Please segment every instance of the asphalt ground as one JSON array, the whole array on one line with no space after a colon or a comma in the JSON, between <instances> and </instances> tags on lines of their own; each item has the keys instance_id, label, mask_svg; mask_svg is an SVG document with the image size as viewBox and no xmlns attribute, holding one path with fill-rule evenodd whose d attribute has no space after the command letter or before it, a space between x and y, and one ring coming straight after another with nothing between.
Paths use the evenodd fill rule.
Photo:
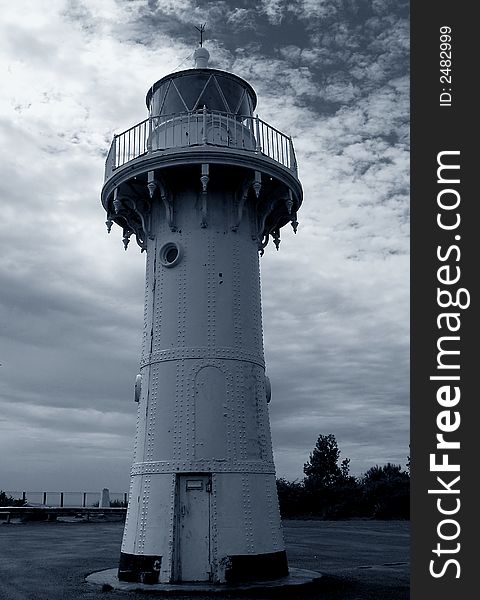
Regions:
<instances>
[{"instance_id":1,"label":"asphalt ground","mask_svg":"<svg viewBox=\"0 0 480 600\"><path fill-rule=\"evenodd\" d=\"M282 598L289 600L407 600L409 596L409 523L405 521L377 521L363 520L341 521L287 520L283 523L289 566L321 572L323 576L315 586L287 591L276 590L264 593L234 595L237 599L248 598ZM117 567L123 528L123 522L91 521L87 522L39 522L0 524L0 600L142 600L160 597L156 594L105 590L85 582L85 576L92 572ZM222 600L222 596L195 595L195 600L205 600L211 597ZM188 600L189 596L183 596L183 600Z\"/></svg>"}]
</instances>

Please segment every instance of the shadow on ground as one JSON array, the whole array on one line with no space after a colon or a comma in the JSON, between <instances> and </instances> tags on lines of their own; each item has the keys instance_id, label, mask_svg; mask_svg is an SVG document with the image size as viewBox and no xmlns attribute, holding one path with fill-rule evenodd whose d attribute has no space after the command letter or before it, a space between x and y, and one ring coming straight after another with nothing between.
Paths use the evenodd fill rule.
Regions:
<instances>
[{"instance_id":1,"label":"shadow on ground","mask_svg":"<svg viewBox=\"0 0 480 600\"><path fill-rule=\"evenodd\" d=\"M323 576L319 583L302 589L258 594L223 595L224 598L282 598L289 600L407 600L409 596L409 523L402 521L336 521L286 520L284 524L284 533L290 566L322 572ZM115 567L119 556L123 522L38 522L0 525L0 600L130 600L160 597L147 593L103 590L84 581L85 576L91 572ZM195 600L205 600L213 596L196 595ZM214 595L217 600L222 596Z\"/></svg>"}]
</instances>

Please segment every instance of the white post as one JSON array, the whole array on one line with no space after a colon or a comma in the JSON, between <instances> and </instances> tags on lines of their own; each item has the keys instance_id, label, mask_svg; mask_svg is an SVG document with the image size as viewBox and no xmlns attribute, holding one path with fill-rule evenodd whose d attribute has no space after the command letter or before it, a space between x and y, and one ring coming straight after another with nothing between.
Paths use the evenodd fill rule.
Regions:
<instances>
[{"instance_id":1,"label":"white post","mask_svg":"<svg viewBox=\"0 0 480 600\"><path fill-rule=\"evenodd\" d=\"M99 507L102 508L109 508L110 506L110 499L109 490L108 488L104 488L101 493L101 499L100 497Z\"/></svg>"}]
</instances>

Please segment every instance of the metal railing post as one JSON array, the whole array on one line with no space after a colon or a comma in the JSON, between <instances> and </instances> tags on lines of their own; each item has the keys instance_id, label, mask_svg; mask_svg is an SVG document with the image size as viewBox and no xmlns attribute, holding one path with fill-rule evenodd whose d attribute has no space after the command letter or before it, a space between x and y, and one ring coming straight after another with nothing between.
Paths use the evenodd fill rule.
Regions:
<instances>
[{"instance_id":1,"label":"metal railing post","mask_svg":"<svg viewBox=\"0 0 480 600\"><path fill-rule=\"evenodd\" d=\"M150 153L152 150L152 142L153 122L153 118L150 114L148 121L148 137L146 146L147 148L147 153Z\"/></svg>"},{"instance_id":2,"label":"metal railing post","mask_svg":"<svg viewBox=\"0 0 480 600\"><path fill-rule=\"evenodd\" d=\"M47 492L43 492L43 505L46 505L47 503Z\"/></svg>"},{"instance_id":3,"label":"metal railing post","mask_svg":"<svg viewBox=\"0 0 480 600\"><path fill-rule=\"evenodd\" d=\"M120 145L118 140L119 136L116 134L114 135L113 146L113 162L112 167L113 169L120 165L121 164L120 157Z\"/></svg>"},{"instance_id":4,"label":"metal railing post","mask_svg":"<svg viewBox=\"0 0 480 600\"><path fill-rule=\"evenodd\" d=\"M86 503L87 493L85 492L83 492L82 507L86 507Z\"/></svg>"},{"instance_id":5,"label":"metal railing post","mask_svg":"<svg viewBox=\"0 0 480 600\"><path fill-rule=\"evenodd\" d=\"M107 157L105 164L105 174L107 179L113 171L115 167L116 153L116 143L115 145L116 136L114 135L109 151Z\"/></svg>"},{"instance_id":6,"label":"metal railing post","mask_svg":"<svg viewBox=\"0 0 480 600\"><path fill-rule=\"evenodd\" d=\"M117 134L114 134L112 145L111 165L111 169L112 171L118 166L117 147Z\"/></svg>"},{"instance_id":7,"label":"metal railing post","mask_svg":"<svg viewBox=\"0 0 480 600\"><path fill-rule=\"evenodd\" d=\"M290 161L290 165L288 165L290 169L292 169L296 174L297 170L297 167L295 154L293 144L292 138L290 137L289 136L289 141Z\"/></svg>"},{"instance_id":8,"label":"metal railing post","mask_svg":"<svg viewBox=\"0 0 480 600\"><path fill-rule=\"evenodd\" d=\"M207 108L205 104L203 107L203 124L202 143L204 146L207 142L207 134L206 130L207 118Z\"/></svg>"},{"instance_id":9,"label":"metal railing post","mask_svg":"<svg viewBox=\"0 0 480 600\"><path fill-rule=\"evenodd\" d=\"M136 135L137 126L136 125L133 129L133 157L131 152L129 155L129 160L130 160L136 156L136 149L137 151L136 144L137 144Z\"/></svg>"},{"instance_id":10,"label":"metal railing post","mask_svg":"<svg viewBox=\"0 0 480 600\"><path fill-rule=\"evenodd\" d=\"M64 505L64 492L60 492L60 507L63 507Z\"/></svg>"},{"instance_id":11,"label":"metal railing post","mask_svg":"<svg viewBox=\"0 0 480 600\"><path fill-rule=\"evenodd\" d=\"M124 492L124 503L126 507L127 505L127 492Z\"/></svg>"},{"instance_id":12,"label":"metal railing post","mask_svg":"<svg viewBox=\"0 0 480 600\"><path fill-rule=\"evenodd\" d=\"M255 119L255 127L256 147L256 152L262 153L262 146L260 142L260 138L259 119L258 114L256 114Z\"/></svg>"},{"instance_id":13,"label":"metal railing post","mask_svg":"<svg viewBox=\"0 0 480 600\"><path fill-rule=\"evenodd\" d=\"M23 491L22 494L22 501L25 502L26 500L26 491Z\"/></svg>"}]
</instances>

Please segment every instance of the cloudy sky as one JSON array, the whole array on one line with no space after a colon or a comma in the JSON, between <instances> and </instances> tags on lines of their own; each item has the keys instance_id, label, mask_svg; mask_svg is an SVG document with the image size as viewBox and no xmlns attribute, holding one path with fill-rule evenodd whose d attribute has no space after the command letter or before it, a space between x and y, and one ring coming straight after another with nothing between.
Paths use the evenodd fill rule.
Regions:
<instances>
[{"instance_id":1,"label":"cloudy sky","mask_svg":"<svg viewBox=\"0 0 480 600\"><path fill-rule=\"evenodd\" d=\"M266 361L274 393L270 411L277 475L297 480L320 432L334 434L355 475L387 461L404 464L409 453L408 332L409 275L408 132L408 5L402 0L203 1L199 0L1 0L0 179L0 490L127 490L136 410L131 389L138 369L143 318L144 256L134 244L124 253L118 227L107 237L100 198L105 157L113 134L146 118L145 94L152 83L172 71L193 66L191 57L198 39L194 26L207 22L206 43L211 55L210 67L228 70L248 80L257 92L259 117L293 137L305 196L297 236L285 228L279 253L269 244L261 261Z\"/></svg>"}]
</instances>

